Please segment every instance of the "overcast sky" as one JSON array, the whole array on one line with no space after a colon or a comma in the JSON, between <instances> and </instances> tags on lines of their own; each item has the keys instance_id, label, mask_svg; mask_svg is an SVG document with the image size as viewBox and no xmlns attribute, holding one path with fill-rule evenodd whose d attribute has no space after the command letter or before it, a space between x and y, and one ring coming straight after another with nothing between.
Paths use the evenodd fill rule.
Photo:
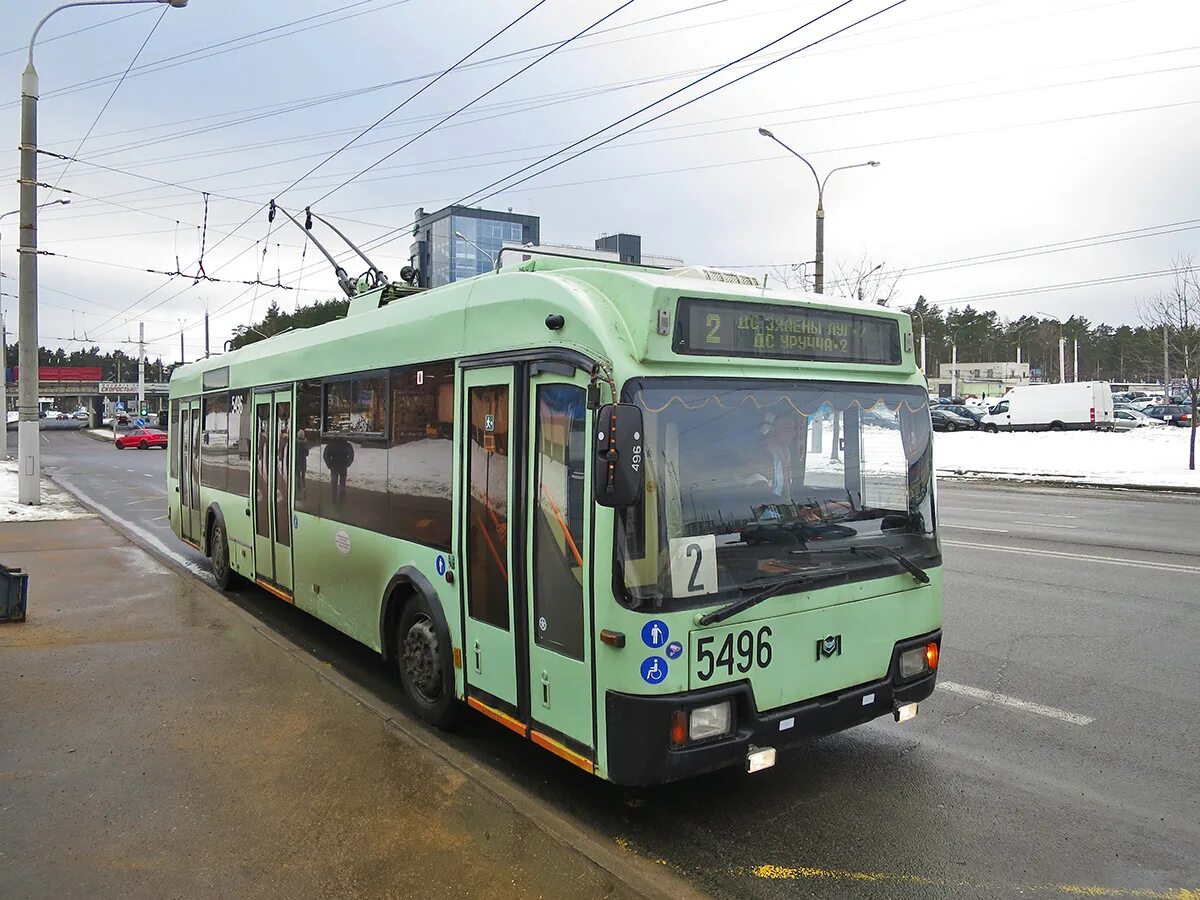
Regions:
<instances>
[{"instance_id":1,"label":"overcast sky","mask_svg":"<svg viewBox=\"0 0 1200 900\"><path fill-rule=\"evenodd\" d=\"M704 72L755 50L830 8L833 0L637 0L524 74L512 77L545 50L522 52L572 35L618 6L621 0L549 0L474 57L482 64L450 74L290 191L284 188L534 3L503 0L194 0L183 10L155 6L67 9L45 26L35 56L41 77L40 146L84 161L69 166L42 156L39 177L71 191L72 204L42 212L40 246L63 256L40 258L42 344L69 347L84 336L108 350L135 336L143 320L151 354L177 359L182 318L188 359L203 353L202 310L212 310L212 347L276 299L284 308L338 294L332 272L310 245L298 280L304 236L287 222L272 229L260 205L276 195L287 208L315 206L362 244L409 225L414 208L438 209L673 91ZM638 232L646 249L705 264L763 269L811 261L816 187L805 165L755 132L766 125L820 171L876 158L883 165L836 173L827 187L827 280L835 281L839 264L861 260L904 271L893 302L973 300L1008 317L1037 312L1136 324L1139 299L1166 286L1163 277L1128 278L1166 270L1175 256L1200 250L1200 4L1179 0L910 0L887 12L482 204L541 216L543 241L590 246L601 232ZM0 213L17 208L18 91L26 38L52 1L6 3L0 61L0 123L8 150L0 165ZM838 11L631 122L636 122L887 7L889 0L851 0ZM215 278L282 280L302 290L285 292L168 278L141 270L196 270L205 191L210 192L204 269ZM327 198L321 196L464 103L510 77L488 97ZM2 290L15 295L17 216L0 221ZM408 229L375 251L393 277L408 259ZM142 55L77 153L78 145L151 29ZM16 301L5 296L4 317L15 332ZM1001 262L973 258L1041 248ZM1104 279L1126 280L1029 293L1033 290ZM1092 243L1060 252L1054 244Z\"/></svg>"}]
</instances>

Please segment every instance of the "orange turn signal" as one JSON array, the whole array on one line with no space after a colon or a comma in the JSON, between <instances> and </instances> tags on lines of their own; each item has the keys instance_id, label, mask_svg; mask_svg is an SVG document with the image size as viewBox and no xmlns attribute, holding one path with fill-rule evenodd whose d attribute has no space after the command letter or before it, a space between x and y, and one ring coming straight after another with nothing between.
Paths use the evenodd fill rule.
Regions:
<instances>
[{"instance_id":1,"label":"orange turn signal","mask_svg":"<svg viewBox=\"0 0 1200 900\"><path fill-rule=\"evenodd\" d=\"M939 646L936 642L931 642L926 645L926 660L929 671L936 671L938 667L939 657Z\"/></svg>"},{"instance_id":2,"label":"orange turn signal","mask_svg":"<svg viewBox=\"0 0 1200 900\"><path fill-rule=\"evenodd\" d=\"M682 710L677 710L672 713L670 729L670 743L672 747L679 748L685 745L687 738L687 714Z\"/></svg>"}]
</instances>

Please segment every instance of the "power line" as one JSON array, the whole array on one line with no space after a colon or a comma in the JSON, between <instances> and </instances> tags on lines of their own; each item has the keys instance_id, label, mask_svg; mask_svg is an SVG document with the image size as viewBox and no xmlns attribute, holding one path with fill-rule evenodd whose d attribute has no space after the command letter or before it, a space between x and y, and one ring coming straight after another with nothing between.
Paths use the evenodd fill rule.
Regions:
<instances>
[{"instance_id":1,"label":"power line","mask_svg":"<svg viewBox=\"0 0 1200 900\"><path fill-rule=\"evenodd\" d=\"M1173 274L1175 270L1169 268L1155 271L1103 277L1078 281L973 295L936 301L932 301L930 305L946 305L979 301L1001 299L1080 288L1122 283L1160 277Z\"/></svg>"},{"instance_id":2,"label":"power line","mask_svg":"<svg viewBox=\"0 0 1200 900\"><path fill-rule=\"evenodd\" d=\"M38 47L98 28L108 26L132 17L144 14L150 11L149 9L140 9L120 16L104 19L91 25L50 37L39 38ZM0 51L0 57L27 52L28 47L25 43L19 46L6 51Z\"/></svg>"},{"instance_id":3,"label":"power line","mask_svg":"<svg viewBox=\"0 0 1200 900\"><path fill-rule=\"evenodd\" d=\"M610 11L574 34L554 45L540 56L459 107L371 164L324 194L315 203L324 200L359 177L406 148L459 114L522 75L564 47L630 6L636 0L625 0Z\"/></svg>"}]
</instances>

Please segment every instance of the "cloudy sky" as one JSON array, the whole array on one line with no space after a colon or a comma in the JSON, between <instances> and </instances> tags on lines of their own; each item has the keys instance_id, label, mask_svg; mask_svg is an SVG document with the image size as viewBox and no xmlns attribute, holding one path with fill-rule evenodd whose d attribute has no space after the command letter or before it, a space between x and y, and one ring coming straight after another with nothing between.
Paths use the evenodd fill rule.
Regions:
<instances>
[{"instance_id":1,"label":"cloudy sky","mask_svg":"<svg viewBox=\"0 0 1200 900\"><path fill-rule=\"evenodd\" d=\"M620 7L622 0L549 0L432 87L432 78L532 6L536 0L193 0L183 11L152 5L64 11L43 29L36 57L41 78L40 146L80 162L40 158L40 179L70 190L71 203L42 213L40 268L42 344L68 346L84 337L110 350L145 326L151 354L177 359L181 322L188 359L203 352L203 310L212 311L212 347L275 299L285 308L338 293L331 271L291 225L269 225L263 205L274 195L289 209L314 204L395 274L406 260L413 209L480 197L479 189L779 38L832 8L834 0L636 0L521 75L546 49ZM612 134L779 58L776 64L482 203L540 215L544 240L589 246L601 232L639 232L645 249L708 264L785 272L812 259L815 188L809 169L755 131L764 125L809 159L819 172L876 158L883 165L834 174L827 189L827 280L864 259L902 274L894 301L972 302L1011 318L1032 311L1135 324L1140 299L1166 286L1160 273L1181 253L1200 253L1200 5L1186 0L911 0L855 26L892 0L850 0L828 15L603 136ZM54 2L6 3L0 61L0 124L8 151L0 167L0 213L17 208L18 89L27 34ZM143 270L195 272L208 192L205 273L234 282L282 279L292 292L163 276ZM0 221L2 292L16 294L16 215ZM409 146L378 162L437 121L495 86L495 91ZM426 85L428 89L333 159L331 153ZM5 319L15 329L16 300L5 296ZM138 61L103 108L144 41ZM846 32L787 56L847 25Z\"/></svg>"}]
</instances>

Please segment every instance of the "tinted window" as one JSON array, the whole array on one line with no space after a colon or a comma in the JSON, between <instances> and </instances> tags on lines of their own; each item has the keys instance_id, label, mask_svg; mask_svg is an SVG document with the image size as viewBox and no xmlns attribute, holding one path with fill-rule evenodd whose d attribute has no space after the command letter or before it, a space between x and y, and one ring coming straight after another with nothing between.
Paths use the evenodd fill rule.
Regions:
<instances>
[{"instance_id":1,"label":"tinted window","mask_svg":"<svg viewBox=\"0 0 1200 900\"><path fill-rule=\"evenodd\" d=\"M170 403L170 443L175 447L179 447L179 438L180 434L179 423L180 413L178 400L172 400ZM172 451L169 455L169 476L176 479L178 471L178 464L176 452Z\"/></svg>"},{"instance_id":2,"label":"tinted window","mask_svg":"<svg viewBox=\"0 0 1200 900\"><path fill-rule=\"evenodd\" d=\"M273 463L270 453L270 445L271 429L270 425L271 409L269 401L263 400L255 403L255 505L255 533L259 536L270 538L270 469Z\"/></svg>"},{"instance_id":3,"label":"tinted window","mask_svg":"<svg viewBox=\"0 0 1200 900\"><path fill-rule=\"evenodd\" d=\"M583 534L586 391L581 387L570 385L544 385L537 390L537 430L535 448L535 484L533 524L533 590L537 643L577 659L583 659L584 592L583 587Z\"/></svg>"},{"instance_id":4,"label":"tinted window","mask_svg":"<svg viewBox=\"0 0 1200 900\"><path fill-rule=\"evenodd\" d=\"M227 476L227 491L248 498L250 488L251 412L246 390L231 392L228 421Z\"/></svg>"},{"instance_id":5,"label":"tinted window","mask_svg":"<svg viewBox=\"0 0 1200 900\"><path fill-rule=\"evenodd\" d=\"M509 389L507 385L472 387L469 392L468 472L469 486L467 537L469 613L472 617L506 630L509 626L508 549L509 447L508 408Z\"/></svg>"},{"instance_id":6,"label":"tinted window","mask_svg":"<svg viewBox=\"0 0 1200 900\"><path fill-rule=\"evenodd\" d=\"M203 432L201 446L201 479L204 486L215 488L223 491L227 490L227 454L229 395L222 393L203 398Z\"/></svg>"},{"instance_id":7,"label":"tinted window","mask_svg":"<svg viewBox=\"0 0 1200 900\"><path fill-rule=\"evenodd\" d=\"M295 509L315 515L321 515L322 484L328 485L328 475L323 471L321 433L322 414L321 409L322 385L320 381L307 381L298 383L297 393L295 460Z\"/></svg>"},{"instance_id":8,"label":"tinted window","mask_svg":"<svg viewBox=\"0 0 1200 900\"><path fill-rule=\"evenodd\" d=\"M452 453L454 429L454 370L452 361L395 369L391 376L390 439L387 464L389 515L389 533L396 537L444 549L450 549Z\"/></svg>"},{"instance_id":9,"label":"tinted window","mask_svg":"<svg viewBox=\"0 0 1200 900\"><path fill-rule=\"evenodd\" d=\"M388 381L385 375L371 375L327 383L325 387L325 433L322 438L322 460L329 477L328 493L321 497L322 516L378 532L386 532L388 527L387 486L387 444L385 431Z\"/></svg>"}]
</instances>

